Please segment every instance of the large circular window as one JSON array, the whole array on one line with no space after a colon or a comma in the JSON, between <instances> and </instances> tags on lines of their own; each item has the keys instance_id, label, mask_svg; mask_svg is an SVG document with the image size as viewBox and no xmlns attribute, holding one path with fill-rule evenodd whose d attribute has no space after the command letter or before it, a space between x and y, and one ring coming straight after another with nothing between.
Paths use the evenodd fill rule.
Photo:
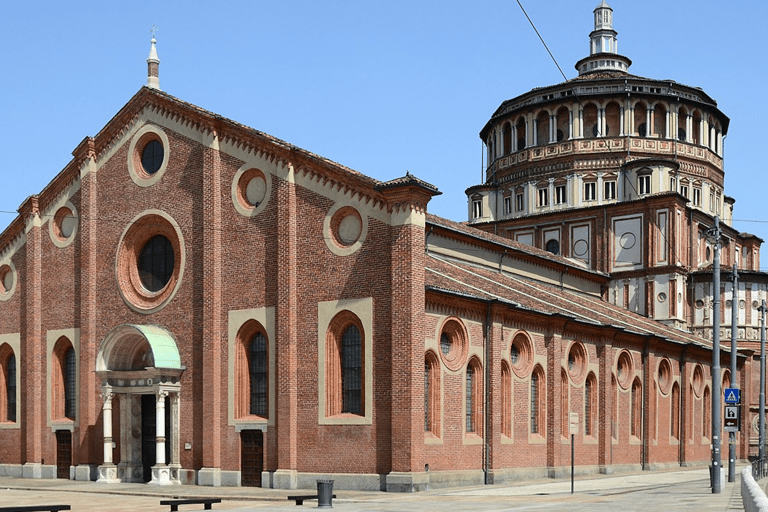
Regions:
<instances>
[{"instance_id":1,"label":"large circular window","mask_svg":"<svg viewBox=\"0 0 768 512\"><path fill-rule=\"evenodd\" d=\"M342 256L350 255L359 249L365 240L367 233L367 216L363 214L357 209L351 206L338 204L329 212L324 221L324 231L326 235L324 239L328 247L334 254Z\"/></svg>"},{"instance_id":2,"label":"large circular window","mask_svg":"<svg viewBox=\"0 0 768 512\"><path fill-rule=\"evenodd\" d=\"M672 384L672 370L671 365L668 359L665 358L660 361L658 371L658 384L660 392L665 395L670 391Z\"/></svg>"},{"instance_id":3,"label":"large circular window","mask_svg":"<svg viewBox=\"0 0 768 512\"><path fill-rule=\"evenodd\" d=\"M144 313L152 313L159 310L175 295L180 283L184 268L185 256L183 239L179 227L167 214L157 211L149 211L139 216L129 223L120 240L117 255L117 275L120 291L125 301L132 309Z\"/></svg>"}]
</instances>

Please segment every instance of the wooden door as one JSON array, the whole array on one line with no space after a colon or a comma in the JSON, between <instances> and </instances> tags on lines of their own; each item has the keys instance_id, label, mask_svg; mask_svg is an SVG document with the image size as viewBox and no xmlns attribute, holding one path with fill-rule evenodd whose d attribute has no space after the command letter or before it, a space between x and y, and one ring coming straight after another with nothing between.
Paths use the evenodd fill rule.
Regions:
<instances>
[{"instance_id":1,"label":"wooden door","mask_svg":"<svg viewBox=\"0 0 768 512\"><path fill-rule=\"evenodd\" d=\"M241 486L261 487L261 474L263 470L263 432L259 430L243 430L241 433Z\"/></svg>"},{"instance_id":2,"label":"wooden door","mask_svg":"<svg viewBox=\"0 0 768 512\"><path fill-rule=\"evenodd\" d=\"M72 463L72 435L71 431L61 430L56 431L57 451L57 478L68 479L70 478L70 467Z\"/></svg>"}]
</instances>

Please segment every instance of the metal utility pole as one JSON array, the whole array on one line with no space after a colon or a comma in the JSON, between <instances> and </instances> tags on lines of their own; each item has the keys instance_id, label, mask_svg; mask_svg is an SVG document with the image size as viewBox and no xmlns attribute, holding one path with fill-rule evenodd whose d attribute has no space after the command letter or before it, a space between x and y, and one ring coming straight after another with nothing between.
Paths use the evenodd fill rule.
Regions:
<instances>
[{"instance_id":1,"label":"metal utility pole","mask_svg":"<svg viewBox=\"0 0 768 512\"><path fill-rule=\"evenodd\" d=\"M739 302L738 301L738 281L737 264L734 262L732 274L732 293L731 308L732 312L731 331L731 349L730 362L731 388L738 388L738 381L736 376L737 348L737 330ZM736 471L735 464L735 456L736 433L732 431L729 434L729 467L728 482L735 482Z\"/></svg>"},{"instance_id":2,"label":"metal utility pole","mask_svg":"<svg viewBox=\"0 0 768 512\"><path fill-rule=\"evenodd\" d=\"M712 469L712 493L721 493L721 455L720 451L721 445L720 434L722 430L721 417L721 401L720 328L720 260L719 256L720 236L719 216L715 216L714 227L707 232L708 238L713 245L714 252L712 301L713 307L713 336L711 377L712 383Z\"/></svg>"},{"instance_id":3,"label":"metal utility pole","mask_svg":"<svg viewBox=\"0 0 768 512\"><path fill-rule=\"evenodd\" d=\"M761 316L761 344L760 367L760 381L759 404L759 456L761 467L765 464L762 462L765 457L765 452L764 448L765 440L765 379L766 375L765 370L765 365L766 361L765 354L766 330L766 301L764 298L759 309Z\"/></svg>"}]
</instances>

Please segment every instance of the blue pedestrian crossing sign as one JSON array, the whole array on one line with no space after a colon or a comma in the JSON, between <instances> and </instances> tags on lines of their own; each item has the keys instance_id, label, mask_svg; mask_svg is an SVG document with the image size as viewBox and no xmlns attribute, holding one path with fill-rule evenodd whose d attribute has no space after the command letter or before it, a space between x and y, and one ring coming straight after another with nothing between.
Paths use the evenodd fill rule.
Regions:
<instances>
[{"instance_id":1,"label":"blue pedestrian crossing sign","mask_svg":"<svg viewBox=\"0 0 768 512\"><path fill-rule=\"evenodd\" d=\"M725 395L724 402L727 404L740 404L740 389L736 388L726 388L724 394Z\"/></svg>"}]
</instances>

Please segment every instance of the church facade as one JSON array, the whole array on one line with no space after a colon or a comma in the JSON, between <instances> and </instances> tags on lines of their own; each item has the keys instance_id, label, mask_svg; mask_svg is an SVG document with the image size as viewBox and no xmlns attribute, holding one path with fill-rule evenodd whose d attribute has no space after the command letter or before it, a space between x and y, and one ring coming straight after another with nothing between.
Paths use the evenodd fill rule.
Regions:
<instances>
[{"instance_id":1,"label":"church facade","mask_svg":"<svg viewBox=\"0 0 768 512\"><path fill-rule=\"evenodd\" d=\"M598 231L621 220L616 212L593 214L582 239L576 226L560 232L559 244L574 248L586 242L588 259L552 249L542 231L514 223L536 223L522 215L457 223L428 214L428 202L439 190L410 174L383 183L258 131L181 101L159 89L158 60L153 38L147 83L94 137L86 137L73 152L73 159L43 190L27 199L0 238L0 475L154 484L242 485L292 489L313 486L316 478L333 478L337 488L410 492L451 485L501 482L567 473L572 433L579 473L704 464L711 454L711 341L680 325L690 315L684 307L644 309L616 299L619 283L636 279L646 269L601 267ZM749 400L757 396L755 360L748 346L738 354L738 378L725 369L717 378L722 387L737 385ZM519 133L491 148L490 178L522 155L531 136ZM710 217L692 213L679 193L641 199L662 202L669 220L703 222ZM722 186L722 161L716 145L687 156L713 173L712 186ZM687 287L671 260L658 273L671 303ZM644 248L658 214L636 220L628 211L626 225ZM471 190L470 206L478 195L481 209L508 193L490 181ZM512 130L497 114L482 133L489 141ZM683 181L678 169L651 157L650 171ZM755 260L760 241L733 234L739 249ZM738 435L738 458L747 458L752 449L748 435ZM713 109L715 138L727 129L727 119ZM585 132L568 112L568 140ZM488 233L490 221L503 225L505 237ZM524 210L539 192L522 191ZM559 138L553 121L547 141ZM602 171L601 191L613 171Z\"/></svg>"}]
</instances>

